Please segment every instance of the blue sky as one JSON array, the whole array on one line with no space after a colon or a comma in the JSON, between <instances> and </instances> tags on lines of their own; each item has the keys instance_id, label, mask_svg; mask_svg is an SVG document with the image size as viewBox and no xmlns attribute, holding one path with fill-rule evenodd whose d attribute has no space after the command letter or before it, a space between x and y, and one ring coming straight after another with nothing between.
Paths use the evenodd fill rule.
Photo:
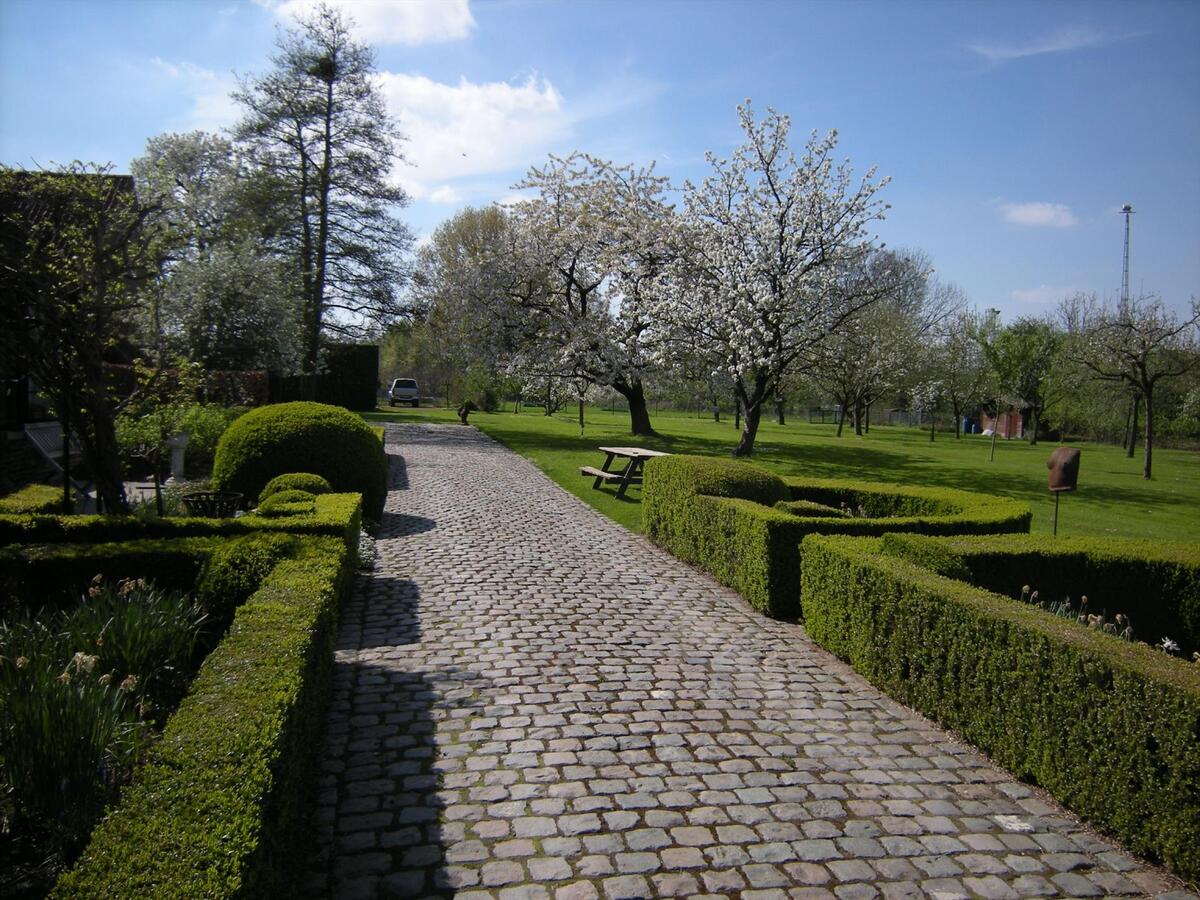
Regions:
<instances>
[{"instance_id":1,"label":"blue sky","mask_svg":"<svg viewBox=\"0 0 1200 900\"><path fill-rule=\"evenodd\" d=\"M740 139L734 107L745 98L791 115L797 146L811 129L839 129L842 151L861 171L874 164L893 181L883 194L892 207L878 233L891 245L925 249L943 278L961 284L974 306L1001 308L1006 318L1049 311L1058 299L1080 289L1114 297L1121 281L1122 203L1134 204L1132 288L1157 293L1178 310L1200 291L1200 6L1187 2L738 2L623 0L561 3L536 0L337 0L358 19L360 36L375 46L383 90L409 139L400 178L414 198L402 216L423 236L462 205L503 200L528 166L576 148L619 161L650 162L677 181L704 176L704 150L726 154ZM239 112L227 97L235 76L265 69L276 29L310 1L0 0L0 163L23 166L81 159L126 167L153 134L232 125Z\"/></svg>"}]
</instances>

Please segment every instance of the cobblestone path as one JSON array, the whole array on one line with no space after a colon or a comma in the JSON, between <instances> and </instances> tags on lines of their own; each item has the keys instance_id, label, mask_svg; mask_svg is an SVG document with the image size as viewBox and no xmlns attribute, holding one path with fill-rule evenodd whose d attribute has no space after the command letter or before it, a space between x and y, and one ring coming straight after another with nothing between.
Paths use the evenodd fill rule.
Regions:
<instances>
[{"instance_id":1,"label":"cobblestone path","mask_svg":"<svg viewBox=\"0 0 1200 900\"><path fill-rule=\"evenodd\" d=\"M1078 821L913 712L892 702L807 638L801 627L766 620L729 591L580 503L519 457L470 428L389 425L392 479L377 571L363 578L344 614L307 895L355 898L455 895L461 898L622 898L701 895L752 898L987 897L1165 895L1179 884L1083 829Z\"/></svg>"}]
</instances>

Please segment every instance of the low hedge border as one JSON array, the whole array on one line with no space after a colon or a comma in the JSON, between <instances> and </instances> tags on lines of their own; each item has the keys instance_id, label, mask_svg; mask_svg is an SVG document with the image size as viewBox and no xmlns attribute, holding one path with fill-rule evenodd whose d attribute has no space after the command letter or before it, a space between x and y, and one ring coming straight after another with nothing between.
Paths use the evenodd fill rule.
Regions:
<instances>
[{"instance_id":1,"label":"low hedge border","mask_svg":"<svg viewBox=\"0 0 1200 900\"><path fill-rule=\"evenodd\" d=\"M30 484L0 498L0 514L29 514L62 512L64 488L41 484Z\"/></svg>"},{"instance_id":2,"label":"low hedge border","mask_svg":"<svg viewBox=\"0 0 1200 900\"><path fill-rule=\"evenodd\" d=\"M11 544L78 542L108 542L158 537L212 536L245 534L261 530L284 531L299 534L326 534L343 538L353 552L356 548L362 517L362 505L360 494L325 494L316 497L314 514L274 519L250 514L235 518L174 517L162 518L93 515L73 516L43 515L0 515L0 547Z\"/></svg>"},{"instance_id":3,"label":"low hedge border","mask_svg":"<svg viewBox=\"0 0 1200 900\"><path fill-rule=\"evenodd\" d=\"M1083 817L1118 836L1132 851L1161 859L1186 879L1200 879L1200 666L1093 630L1036 608L942 576L898 556L881 553L884 540L815 535L804 541L803 576L807 633L887 693L957 731L1018 776L1035 781Z\"/></svg>"},{"instance_id":4,"label":"low hedge border","mask_svg":"<svg viewBox=\"0 0 1200 900\"><path fill-rule=\"evenodd\" d=\"M302 849L314 748L318 745L331 677L338 606L351 581L354 557L342 541L329 537L298 537L295 555L278 563L254 594L237 611L229 632L204 662L188 694L117 806L97 828L79 862L54 886L53 898L131 898L260 897L285 895Z\"/></svg>"},{"instance_id":5,"label":"low hedge border","mask_svg":"<svg viewBox=\"0 0 1200 900\"><path fill-rule=\"evenodd\" d=\"M85 544L47 544L17 545L0 548L0 597L7 602L0 609L0 617L18 614L24 609L36 612L40 608L59 608L64 602L73 603L95 575L99 574L110 580L145 577L161 588L192 591L209 559L221 544L230 542L222 538L201 537L197 538L156 538L115 543Z\"/></svg>"},{"instance_id":6,"label":"low hedge border","mask_svg":"<svg viewBox=\"0 0 1200 900\"><path fill-rule=\"evenodd\" d=\"M801 617L800 542L811 533L832 533L871 536L900 531L934 534L1028 532L1032 514L1026 504L952 489L819 479L781 478L744 462L681 455L651 459L646 466L642 497L643 524L648 537L682 559L707 569L718 581L739 591L753 607L776 618ZM813 502L836 508L843 502L852 509L863 508L869 517L811 516ZM787 511L788 503L800 502L804 516Z\"/></svg>"},{"instance_id":7,"label":"low hedge border","mask_svg":"<svg viewBox=\"0 0 1200 900\"><path fill-rule=\"evenodd\" d=\"M1062 537L1052 540L1026 535L972 536L938 539L915 535L887 535L882 543L882 552L904 557L933 571L1009 597L1019 597L1023 586L1029 585L1044 597L1057 601L1069 596L1077 602L1084 593L1089 597L1088 613L1105 613L1111 622L1119 612L1129 616L1138 638L1152 644L1168 636L1182 645L1185 658L1200 647L1200 545L1104 538Z\"/></svg>"}]
</instances>

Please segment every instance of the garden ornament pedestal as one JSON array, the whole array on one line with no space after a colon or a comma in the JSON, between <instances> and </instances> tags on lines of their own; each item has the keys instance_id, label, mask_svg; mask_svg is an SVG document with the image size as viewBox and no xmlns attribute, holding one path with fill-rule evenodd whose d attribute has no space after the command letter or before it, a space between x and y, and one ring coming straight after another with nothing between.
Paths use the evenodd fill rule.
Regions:
<instances>
[{"instance_id":1,"label":"garden ornament pedestal","mask_svg":"<svg viewBox=\"0 0 1200 900\"><path fill-rule=\"evenodd\" d=\"M169 485L185 480L185 450L190 440L190 433L182 432L167 439L167 446L170 451L170 475L166 481Z\"/></svg>"}]
</instances>

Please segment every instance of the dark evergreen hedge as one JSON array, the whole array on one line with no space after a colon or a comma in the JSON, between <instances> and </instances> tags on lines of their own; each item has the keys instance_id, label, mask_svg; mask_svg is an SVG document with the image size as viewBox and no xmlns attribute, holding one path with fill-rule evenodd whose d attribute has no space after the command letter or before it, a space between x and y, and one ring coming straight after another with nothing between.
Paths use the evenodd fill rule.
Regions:
<instances>
[{"instance_id":1,"label":"dark evergreen hedge","mask_svg":"<svg viewBox=\"0 0 1200 900\"><path fill-rule=\"evenodd\" d=\"M642 495L643 524L649 537L682 559L704 567L722 583L737 589L752 606L776 618L792 618L802 615L800 592L800 541L812 533L837 533L870 536L896 531L944 534L1028 531L1031 515L1028 507L1015 501L949 489L875 483L793 478L783 479L746 462L677 455L648 461ZM813 503L831 507L837 511L826 517L813 515ZM847 517L840 511L843 503L851 510L863 509L867 517ZM788 510L791 503L798 503L797 515Z\"/></svg>"},{"instance_id":2,"label":"dark evergreen hedge","mask_svg":"<svg viewBox=\"0 0 1200 900\"><path fill-rule=\"evenodd\" d=\"M344 408L309 402L295 402L262 407L252 410L233 422L219 440L213 470L213 484L216 489L239 492L252 501L274 477L287 473L306 472L322 476L338 492L357 491L364 495L364 514L374 520L380 520L387 488L387 458L376 432L360 418Z\"/></svg>"},{"instance_id":3,"label":"dark evergreen hedge","mask_svg":"<svg viewBox=\"0 0 1200 900\"><path fill-rule=\"evenodd\" d=\"M1200 879L1200 666L1094 630L1014 600L939 575L907 559L880 552L885 541L897 547L894 537L881 540L815 535L804 540L803 583L806 629L810 636L852 665L879 688L957 731L1018 776L1036 782L1089 821L1117 835L1132 851L1160 858L1185 878ZM934 545L965 542L930 542L922 559L942 565L954 552L938 557Z\"/></svg>"}]
</instances>

